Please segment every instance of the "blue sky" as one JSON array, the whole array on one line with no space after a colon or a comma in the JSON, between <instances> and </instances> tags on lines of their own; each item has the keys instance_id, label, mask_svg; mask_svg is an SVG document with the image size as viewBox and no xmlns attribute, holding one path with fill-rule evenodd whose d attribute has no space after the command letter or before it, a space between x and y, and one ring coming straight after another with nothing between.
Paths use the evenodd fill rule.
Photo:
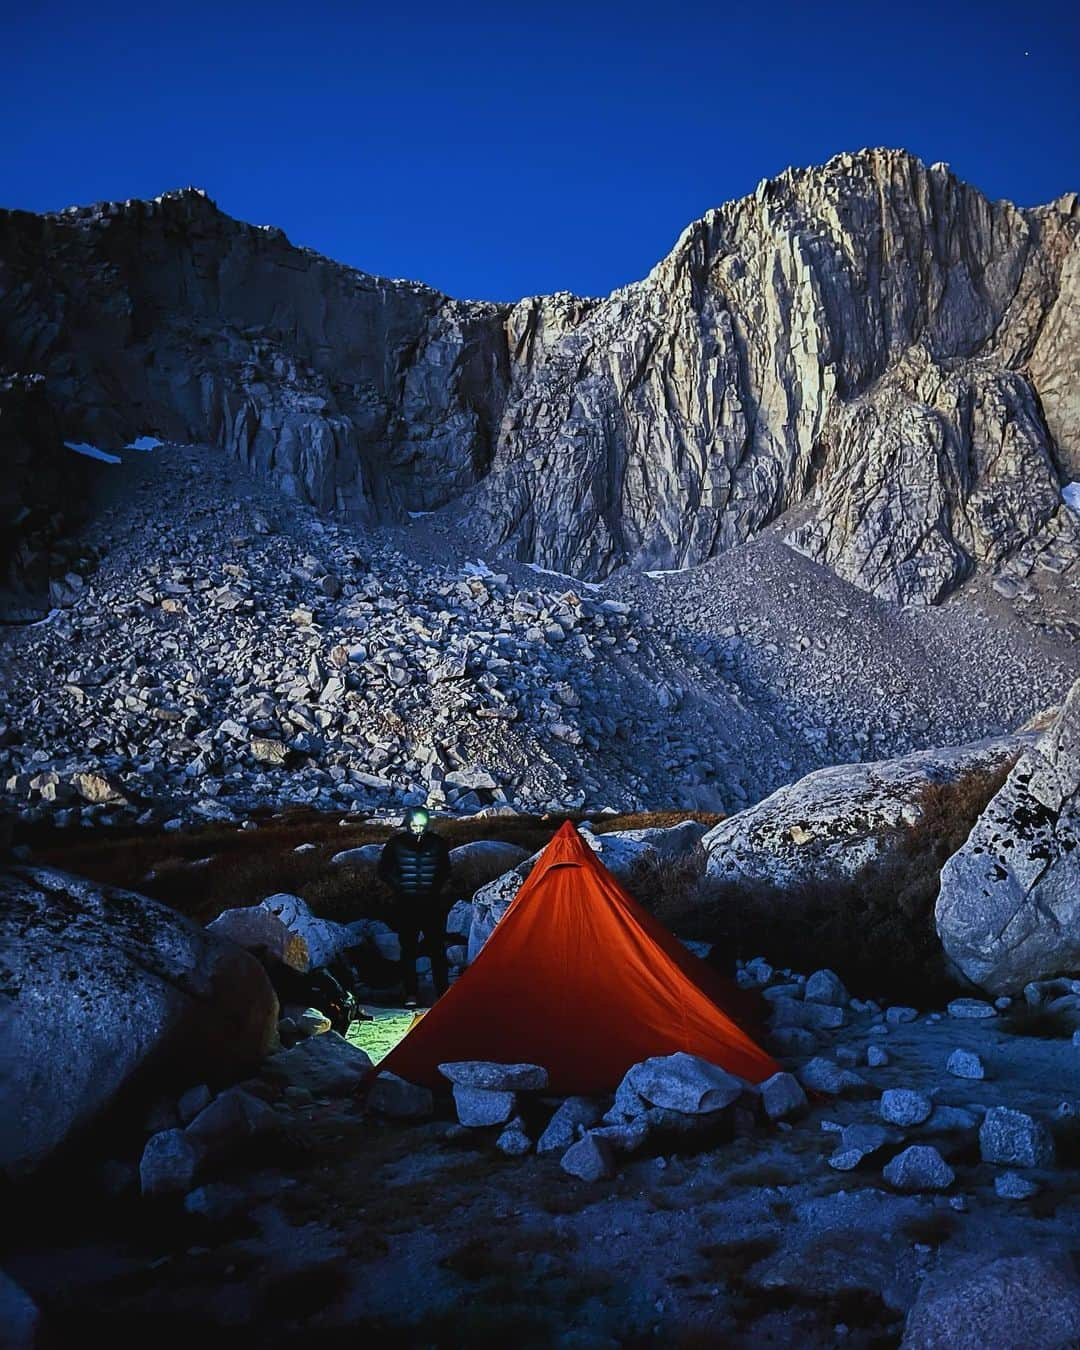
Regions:
<instances>
[{"instance_id":1,"label":"blue sky","mask_svg":"<svg viewBox=\"0 0 1080 1350\"><path fill-rule=\"evenodd\" d=\"M293 240L371 272L423 280L456 296L507 300L558 289L601 295L644 274L669 249L687 222L788 166L820 163L839 151L879 145L906 147L928 163L941 159L988 195L1031 206L1080 187L1080 6L1065 3L811 4L635 3L451 4L213 4L192 0L182 6L41 1L0 18L5 74L0 86L4 147L0 160L0 205L40 211L93 200L148 196L188 183L202 186L229 213L256 223L280 225Z\"/></svg>"}]
</instances>

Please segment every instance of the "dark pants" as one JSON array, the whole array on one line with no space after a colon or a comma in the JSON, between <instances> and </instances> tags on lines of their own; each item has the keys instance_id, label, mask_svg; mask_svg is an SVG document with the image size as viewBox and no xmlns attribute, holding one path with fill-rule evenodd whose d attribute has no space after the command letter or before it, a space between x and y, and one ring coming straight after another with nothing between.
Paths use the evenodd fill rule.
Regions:
<instances>
[{"instance_id":1,"label":"dark pants","mask_svg":"<svg viewBox=\"0 0 1080 1350\"><path fill-rule=\"evenodd\" d=\"M402 896L398 898L394 924L400 940L404 990L407 997L415 998L418 990L418 979L416 965L421 946L431 962L432 980L437 993L442 994L448 989L448 970L445 949L445 931L449 906L440 896L416 898Z\"/></svg>"}]
</instances>

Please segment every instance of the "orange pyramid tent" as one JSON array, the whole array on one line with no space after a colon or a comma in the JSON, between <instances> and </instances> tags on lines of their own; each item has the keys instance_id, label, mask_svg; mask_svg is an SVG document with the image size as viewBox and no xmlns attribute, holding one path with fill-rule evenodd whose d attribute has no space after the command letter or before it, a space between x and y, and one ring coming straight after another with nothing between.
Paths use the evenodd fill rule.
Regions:
<instances>
[{"instance_id":1,"label":"orange pyramid tent","mask_svg":"<svg viewBox=\"0 0 1080 1350\"><path fill-rule=\"evenodd\" d=\"M568 821L555 834L471 966L379 1065L379 1069L432 1088L448 1086L436 1066L449 1061L533 1062L548 1069L550 1090L557 1094L593 1094L612 1091L630 1066L649 1057L685 1050L757 1084L781 1068L734 1019L737 1012L745 1018L751 1007L749 998L690 952L627 893Z\"/></svg>"}]
</instances>

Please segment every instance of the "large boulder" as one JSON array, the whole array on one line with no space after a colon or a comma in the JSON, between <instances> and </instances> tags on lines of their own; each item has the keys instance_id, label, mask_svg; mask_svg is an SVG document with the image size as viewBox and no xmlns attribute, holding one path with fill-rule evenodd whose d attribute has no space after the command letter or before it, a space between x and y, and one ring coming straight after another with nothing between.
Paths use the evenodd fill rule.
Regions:
<instances>
[{"instance_id":1,"label":"large boulder","mask_svg":"<svg viewBox=\"0 0 1080 1350\"><path fill-rule=\"evenodd\" d=\"M276 917L289 929L305 940L308 948L311 966L317 968L329 965L341 951L355 943L355 937L346 926L316 917L300 897L287 893L277 893L262 900L260 907Z\"/></svg>"},{"instance_id":2,"label":"large boulder","mask_svg":"<svg viewBox=\"0 0 1080 1350\"><path fill-rule=\"evenodd\" d=\"M610 846L611 840L620 840L638 844L647 844L653 847L661 858L668 860L678 859L693 853L709 829L706 824L692 819L688 819L671 826L660 826L605 832L595 837L603 844Z\"/></svg>"},{"instance_id":3,"label":"large boulder","mask_svg":"<svg viewBox=\"0 0 1080 1350\"><path fill-rule=\"evenodd\" d=\"M907 1315L901 1350L1023 1350L1038 1346L1042 1350L1068 1350L1080 1343L1080 1274L1066 1253L1045 1255L1035 1252L987 1260L985 1256L969 1257L927 1280Z\"/></svg>"},{"instance_id":4,"label":"large boulder","mask_svg":"<svg viewBox=\"0 0 1080 1350\"><path fill-rule=\"evenodd\" d=\"M480 888L472 898L473 918L469 933L468 960L473 961L510 905L541 854L542 849L521 861L514 867ZM630 882L635 868L658 856L657 846L653 842L629 838L616 834L595 834L587 829L581 829L581 836L595 851L606 868L623 884Z\"/></svg>"},{"instance_id":5,"label":"large boulder","mask_svg":"<svg viewBox=\"0 0 1080 1350\"><path fill-rule=\"evenodd\" d=\"M373 869L377 866L384 845L380 843L372 843L341 851L333 855L330 860L331 865Z\"/></svg>"},{"instance_id":6,"label":"large boulder","mask_svg":"<svg viewBox=\"0 0 1080 1350\"><path fill-rule=\"evenodd\" d=\"M527 849L509 842L497 840L474 840L451 849L449 855L452 868L457 872L469 872L475 869L484 869L489 875L499 875L517 866L529 856Z\"/></svg>"},{"instance_id":7,"label":"large boulder","mask_svg":"<svg viewBox=\"0 0 1080 1350\"><path fill-rule=\"evenodd\" d=\"M307 943L303 936L283 923L280 917L259 905L226 910L207 926L207 930L219 937L229 939L265 960L271 960L301 973L308 972L311 963Z\"/></svg>"},{"instance_id":8,"label":"large boulder","mask_svg":"<svg viewBox=\"0 0 1080 1350\"><path fill-rule=\"evenodd\" d=\"M794 891L803 886L823 887L849 882L864 870L908 844L924 817L928 789L968 792L979 779L995 785L1000 774L1013 764L1031 738L1015 736L963 746L921 751L893 760L829 766L782 788L754 806L718 823L701 841L708 853L707 874L720 881Z\"/></svg>"},{"instance_id":9,"label":"large boulder","mask_svg":"<svg viewBox=\"0 0 1080 1350\"><path fill-rule=\"evenodd\" d=\"M143 1091L181 1090L192 1082L225 1078L258 1063L276 1045L277 999L264 970L254 956L149 898L45 868L19 866L0 875L0 1097L6 1105L0 1119L0 1169L14 1176L30 1174L78 1131L102 1115L123 1092L134 1101Z\"/></svg>"},{"instance_id":10,"label":"large boulder","mask_svg":"<svg viewBox=\"0 0 1080 1350\"><path fill-rule=\"evenodd\" d=\"M1058 717L1036 743L1028 746L977 822L966 842L944 865L935 914L936 927L948 957L962 974L986 991L997 995L1016 992L1029 982L1080 968L1080 683L1075 682Z\"/></svg>"}]
</instances>

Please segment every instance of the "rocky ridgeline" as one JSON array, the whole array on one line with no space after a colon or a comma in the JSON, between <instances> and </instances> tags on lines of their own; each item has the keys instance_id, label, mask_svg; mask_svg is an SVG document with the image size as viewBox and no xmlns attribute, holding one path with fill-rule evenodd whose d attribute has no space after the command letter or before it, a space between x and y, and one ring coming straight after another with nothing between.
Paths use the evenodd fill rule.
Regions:
<instances>
[{"instance_id":1,"label":"rocky ridgeline","mask_svg":"<svg viewBox=\"0 0 1080 1350\"><path fill-rule=\"evenodd\" d=\"M782 174L691 224L650 275L598 301L559 293L504 305L452 300L424 286L362 274L290 244L280 231L233 221L196 189L40 216L0 212L0 364L42 375L66 432L108 447L145 431L226 448L292 498L369 523L442 506L480 530L488 548L579 576L604 576L622 564L663 568L692 565L745 542L794 508L790 543L869 593L916 606L938 602L979 568L994 576L1025 548L1063 571L1080 556L1075 522L1061 507L1062 478L1080 469L1075 322L1080 270L1080 215L1075 192L1036 209L989 201L950 172L897 149L866 149Z\"/></svg>"},{"instance_id":2,"label":"rocky ridgeline","mask_svg":"<svg viewBox=\"0 0 1080 1350\"><path fill-rule=\"evenodd\" d=\"M763 181L754 194L716 209L686 229L671 253L644 280L618 290L549 343L510 396L490 476L470 495L488 519L491 536L550 566L603 573L624 560L655 567L686 566L745 541L790 508L803 503L811 518L789 536L793 543L871 593L919 605L936 602L981 563L994 567L1021 542L1050 523L1060 508L1054 446L1065 464L1076 462L1075 359L1063 339L1077 279L1078 217L1075 192L1031 212L988 201L938 163L928 168L904 151L868 149ZM1039 410L1042 387L1055 391Z\"/></svg>"}]
</instances>

